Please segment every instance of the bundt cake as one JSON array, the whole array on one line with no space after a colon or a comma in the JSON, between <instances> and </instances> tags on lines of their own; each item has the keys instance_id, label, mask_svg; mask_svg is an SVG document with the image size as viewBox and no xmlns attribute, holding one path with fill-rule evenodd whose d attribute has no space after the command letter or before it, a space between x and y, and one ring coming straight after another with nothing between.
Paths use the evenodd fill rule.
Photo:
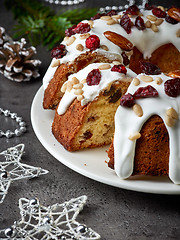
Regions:
<instances>
[{"instance_id":1,"label":"bundt cake","mask_svg":"<svg viewBox=\"0 0 180 240\"><path fill-rule=\"evenodd\" d=\"M180 184L179 147L180 136L179 127L180 83L179 77L180 65L180 9L175 7L165 10L164 8L147 5L145 10L139 10L137 6L133 5L123 12L118 13L113 10L105 14L98 14L89 21L86 20L66 30L66 36L61 44L52 50L53 59L43 79L44 93L43 105L44 109L56 109L52 129L55 138L69 151L96 147L111 143L108 153L110 159L108 165L113 168L120 178L125 179L132 175L168 175L174 183ZM115 116L115 127L114 124L114 114Z\"/></svg>"},{"instance_id":2,"label":"bundt cake","mask_svg":"<svg viewBox=\"0 0 180 240\"><path fill-rule=\"evenodd\" d=\"M179 113L180 99L180 80L178 77L174 78L162 74L156 75L151 75L139 74L131 83L126 94L121 99L121 105L119 106L115 115L115 132L113 142L110 147L108 153L110 159L109 162L109 167L114 168L117 175L124 179L136 174L141 175L155 175L157 176L169 174L169 178L176 184L180 184L180 131Z\"/></svg>"},{"instance_id":3,"label":"bundt cake","mask_svg":"<svg viewBox=\"0 0 180 240\"><path fill-rule=\"evenodd\" d=\"M89 64L99 62L107 62L111 63L116 59L138 74L141 72L139 65L139 61L144 59L159 66L164 73L179 69L180 63L180 40L179 42L180 32L179 24L180 18L180 9L173 7L166 11L161 7L160 8L147 6L147 9L140 11L136 5L131 6L125 11L117 13L115 10L102 14L98 14L91 19L90 21L86 20L66 30L66 36L61 44L52 51L53 60L46 73L43 80L44 90L45 88L43 106L46 109L50 108L55 109L63 94L60 90L63 84L67 79L70 74L75 73Z\"/></svg>"},{"instance_id":4,"label":"bundt cake","mask_svg":"<svg viewBox=\"0 0 180 240\"><path fill-rule=\"evenodd\" d=\"M85 148L94 147L110 144L114 133L114 116L118 106L119 106L121 96L124 95L132 79L136 74L129 69L127 69L122 65L95 63L89 65L77 73L70 75L67 82L64 83L61 90L65 92L56 110L56 111L52 127L52 131L56 139L69 151L73 151Z\"/></svg>"}]
</instances>

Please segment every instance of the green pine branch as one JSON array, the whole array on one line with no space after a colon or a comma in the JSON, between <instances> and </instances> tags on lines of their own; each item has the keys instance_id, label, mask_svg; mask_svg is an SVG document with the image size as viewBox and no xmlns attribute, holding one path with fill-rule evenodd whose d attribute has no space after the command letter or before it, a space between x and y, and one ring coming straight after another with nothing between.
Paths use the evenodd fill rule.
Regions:
<instances>
[{"instance_id":1,"label":"green pine branch","mask_svg":"<svg viewBox=\"0 0 180 240\"><path fill-rule=\"evenodd\" d=\"M51 9L51 8L46 6L40 2L36 0L4 0L7 7L12 6L10 8L14 14L14 18L18 20L18 22L14 27L14 38L26 37L32 45L39 45L37 44L47 45L50 50L54 45L60 42L64 38L64 34L65 30L73 25L78 23L84 19L89 19L97 13L97 8L87 9L88 8L70 10L56 14Z\"/></svg>"}]
</instances>

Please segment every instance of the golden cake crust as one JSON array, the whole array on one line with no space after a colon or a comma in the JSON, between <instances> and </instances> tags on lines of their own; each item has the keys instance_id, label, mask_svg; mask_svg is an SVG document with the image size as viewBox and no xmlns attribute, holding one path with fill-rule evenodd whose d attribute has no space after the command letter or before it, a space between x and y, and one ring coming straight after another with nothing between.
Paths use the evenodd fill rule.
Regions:
<instances>
[{"instance_id":1,"label":"golden cake crust","mask_svg":"<svg viewBox=\"0 0 180 240\"><path fill-rule=\"evenodd\" d=\"M168 175L169 167L169 136L166 128L162 119L158 115L154 115L144 124L140 132L142 136L136 142L136 147L134 161L134 166L133 175L144 175L157 176ZM110 168L114 168L114 152L113 143L111 143L108 153L110 159L108 165Z\"/></svg>"}]
</instances>

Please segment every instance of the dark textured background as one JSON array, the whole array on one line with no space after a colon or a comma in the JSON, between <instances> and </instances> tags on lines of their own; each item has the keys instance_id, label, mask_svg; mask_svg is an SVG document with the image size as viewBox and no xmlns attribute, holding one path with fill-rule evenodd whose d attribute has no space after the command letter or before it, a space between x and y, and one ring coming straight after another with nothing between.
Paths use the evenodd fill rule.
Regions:
<instances>
[{"instance_id":1,"label":"dark textured background","mask_svg":"<svg viewBox=\"0 0 180 240\"><path fill-rule=\"evenodd\" d=\"M38 47L38 57L42 62L40 69L41 77L37 80L24 83L19 83L13 82L0 75L0 106L4 109L8 109L12 112L16 112L20 116L22 116L27 123L27 133L17 138L8 139L4 138L0 138L0 152L10 147L21 143L25 143L25 153L23 156L22 162L27 164L44 168L49 170L49 174L45 175L33 180L25 180L14 182L11 186L3 204L0 205L0 230L7 227L20 218L18 204L18 198L25 197L30 199L33 197L38 197L43 205L51 205L57 202L61 203L72 198L80 196L84 194L88 196L88 201L86 206L77 219L81 223L85 224L99 233L103 239L110 240L146 240L144 239L153 240L157 239L159 240L180 239L180 196L160 195L140 193L117 188L106 185L87 178L66 167L49 154L40 143L36 137L31 126L30 113L31 104L34 96L42 83L42 78L50 62L50 54L46 48ZM6 10L2 0L0 2L0 26L4 27L9 35L11 33L12 27L15 23L11 13ZM84 4L78 5L83 7L86 6L92 7L96 6L117 5L121 4L125 2L116 0L113 1L87 0ZM11 120L4 121L1 115L0 120L0 129L15 128ZM158 5L170 6L172 4L178 4L179 0L173 1L153 1ZM54 9L59 10L61 6L52 6Z\"/></svg>"}]
</instances>

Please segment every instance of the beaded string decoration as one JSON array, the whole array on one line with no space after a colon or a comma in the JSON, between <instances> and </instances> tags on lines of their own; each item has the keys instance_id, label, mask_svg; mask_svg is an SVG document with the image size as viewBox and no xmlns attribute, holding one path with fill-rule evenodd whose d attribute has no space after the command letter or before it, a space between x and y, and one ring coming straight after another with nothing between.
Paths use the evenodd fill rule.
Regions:
<instances>
[{"instance_id":1,"label":"beaded string decoration","mask_svg":"<svg viewBox=\"0 0 180 240\"><path fill-rule=\"evenodd\" d=\"M14 136L21 136L25 131L26 133L26 124L23 119L23 118L18 116L17 113L12 113L8 110L3 110L1 107L0 110L0 115L5 115L3 116L8 117L15 121L16 121L19 126L19 127L14 130L15 131L8 130L4 131L0 130L0 138L4 136L5 137L10 138Z\"/></svg>"},{"instance_id":2,"label":"beaded string decoration","mask_svg":"<svg viewBox=\"0 0 180 240\"><path fill-rule=\"evenodd\" d=\"M59 0L44 0L47 2L51 4L53 3L56 4L60 4L65 6L66 5L70 5L68 6L72 5L76 5L84 2L86 0L67 0L69 1L61 0L63 1Z\"/></svg>"},{"instance_id":3,"label":"beaded string decoration","mask_svg":"<svg viewBox=\"0 0 180 240\"><path fill-rule=\"evenodd\" d=\"M42 169L38 167L34 167L26 164L21 163L20 161L23 154L25 145L24 144L20 144L16 146L9 148L6 150L0 153L0 205L4 200L4 199L7 194L11 183L15 181L24 179L25 178L32 178L37 177L43 174L47 174L49 172L46 170ZM1 159L1 156L3 156L3 159Z\"/></svg>"},{"instance_id":4,"label":"beaded string decoration","mask_svg":"<svg viewBox=\"0 0 180 240\"><path fill-rule=\"evenodd\" d=\"M46 240L50 239L61 240L68 240L72 239L83 240L93 240L100 239L100 235L94 231L83 224L77 223L76 218L79 213L83 208L88 197L84 195L70 200L61 204L55 204L51 206L46 207L41 205L38 199L36 198L29 200L25 198L19 199L19 206L21 218L20 220L15 222L12 226L6 229L0 231L0 240L7 239L7 238L13 240L28 239L35 240L42 239Z\"/></svg>"},{"instance_id":5,"label":"beaded string decoration","mask_svg":"<svg viewBox=\"0 0 180 240\"><path fill-rule=\"evenodd\" d=\"M99 10L100 14L101 13L108 11L114 10L119 11L117 10L121 11L126 9L135 4L136 4L136 1L134 0L127 0L128 4L127 4L123 6L111 6L101 7ZM145 4L148 3L148 0L142 0L142 4L137 7L140 9L141 9L145 8Z\"/></svg>"},{"instance_id":6,"label":"beaded string decoration","mask_svg":"<svg viewBox=\"0 0 180 240\"><path fill-rule=\"evenodd\" d=\"M118 10L120 11L126 9L130 6L135 4L135 0L127 0L128 4L127 4L124 6L108 6L100 8L99 11L102 12L113 10ZM63 1L59 0L44 0L47 2L51 4L56 4L65 5L63 6L68 5L76 5L80 3L82 3L86 0L67 0L69 1L61 0ZM149 1L147 0L142 0L142 5L138 5L139 9L144 8L145 4Z\"/></svg>"}]
</instances>

